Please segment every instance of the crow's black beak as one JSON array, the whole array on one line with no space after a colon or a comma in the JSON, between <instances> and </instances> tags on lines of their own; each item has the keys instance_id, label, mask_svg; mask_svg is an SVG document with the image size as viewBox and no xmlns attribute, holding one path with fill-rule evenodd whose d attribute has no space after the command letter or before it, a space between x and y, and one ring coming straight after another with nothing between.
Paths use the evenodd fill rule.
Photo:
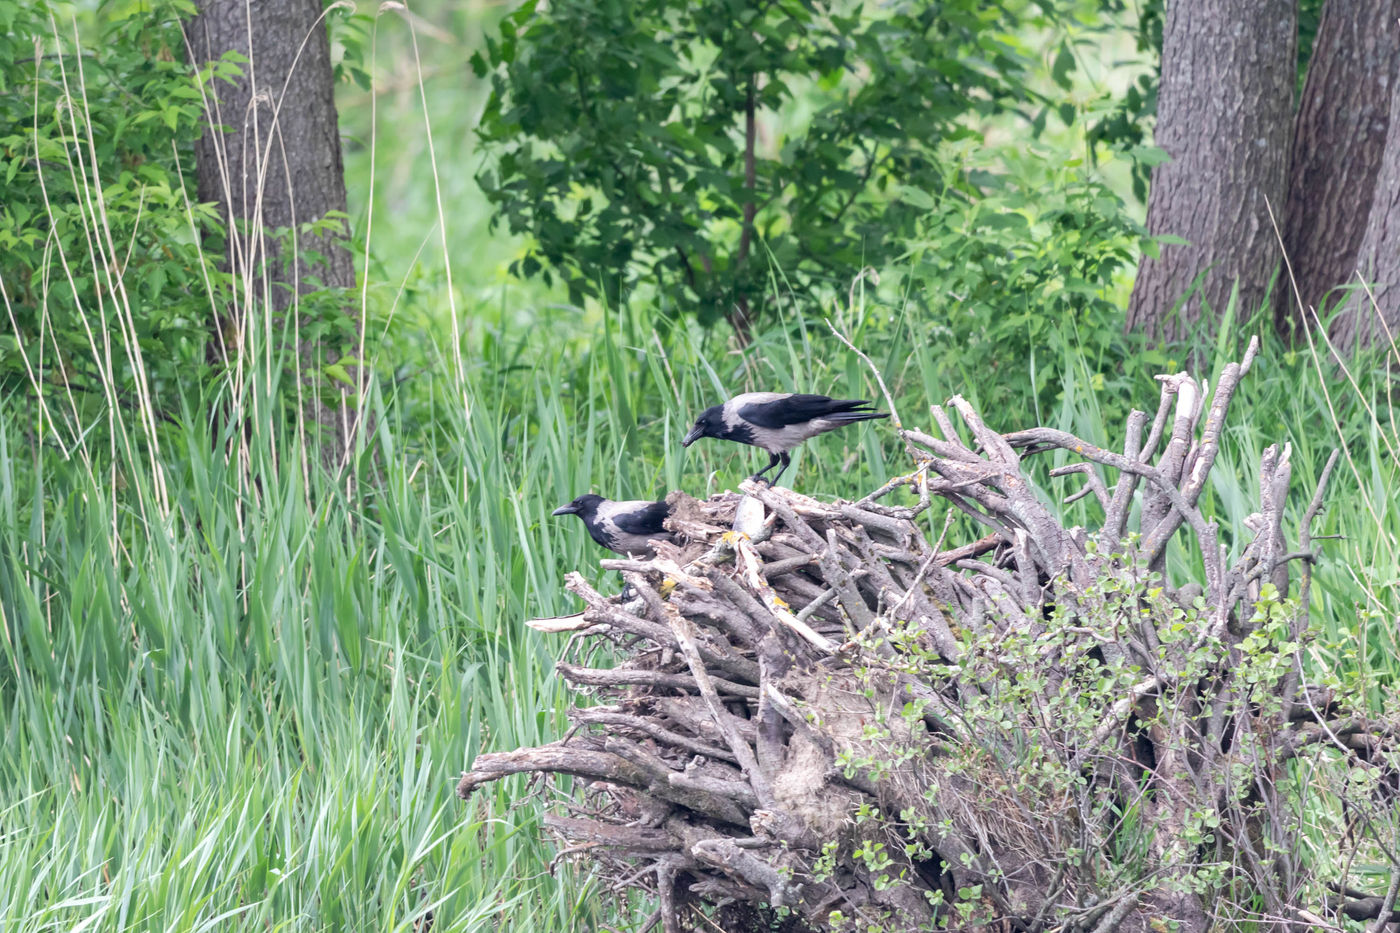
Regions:
<instances>
[{"instance_id":1,"label":"crow's black beak","mask_svg":"<svg viewBox=\"0 0 1400 933\"><path fill-rule=\"evenodd\" d=\"M703 428L697 424L686 434L681 443L683 447L688 447L704 435Z\"/></svg>"},{"instance_id":2,"label":"crow's black beak","mask_svg":"<svg viewBox=\"0 0 1400 933\"><path fill-rule=\"evenodd\" d=\"M578 508L574 503L569 503L554 510L551 514L555 516L573 514L578 514Z\"/></svg>"}]
</instances>

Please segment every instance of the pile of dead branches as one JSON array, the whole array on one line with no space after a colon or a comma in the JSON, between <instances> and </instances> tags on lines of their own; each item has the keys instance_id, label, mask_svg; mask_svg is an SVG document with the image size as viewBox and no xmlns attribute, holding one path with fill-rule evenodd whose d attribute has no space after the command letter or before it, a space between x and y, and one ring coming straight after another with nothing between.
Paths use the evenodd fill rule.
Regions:
<instances>
[{"instance_id":1,"label":"pile of dead branches","mask_svg":"<svg viewBox=\"0 0 1400 933\"><path fill-rule=\"evenodd\" d=\"M1258 470L1259 511L1225 536L1200 508L1245 361L1227 366L1213 395L1184 373L1164 379L1156 417L1134 411L1117 452L1049 428L997 435L962 398L930 410L938 436L894 423L917 467L857 502L821 502L785 490L753 486L701 502L673 493L671 528L686 544L663 544L652 560L604 560L627 584L620 595L603 595L573 573L568 585L588 606L579 616L535 623L570 636L557 672L583 696L567 738L543 747L482 754L460 780L459 794L517 772L581 778L546 820L568 854L589 859L615 890L648 889L659 904L644 929L960 929L997 920L1003 930L1200 930L1264 921L1299 929L1345 925L1345 918L1396 920L1395 890L1361 891L1351 865L1386 859L1393 787L1392 728L1340 703L1330 688L1306 682L1312 531L1335 453L1289 538L1284 525L1291 477L1288 448L1264 450ZM1031 477L1034 456L1064 461L1048 475L1083 483L1069 498L1093 495L1102 519L1095 530L1064 526ZM1336 850L1318 854L1316 838L1330 835ZM966 544L945 539L971 526Z\"/></svg>"}]
</instances>

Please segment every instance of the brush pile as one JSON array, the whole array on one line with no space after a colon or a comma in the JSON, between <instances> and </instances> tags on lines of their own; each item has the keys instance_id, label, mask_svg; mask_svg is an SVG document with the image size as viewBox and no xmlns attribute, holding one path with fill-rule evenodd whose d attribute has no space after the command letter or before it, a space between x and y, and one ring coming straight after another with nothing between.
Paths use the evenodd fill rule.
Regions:
<instances>
[{"instance_id":1,"label":"brush pile","mask_svg":"<svg viewBox=\"0 0 1400 933\"><path fill-rule=\"evenodd\" d=\"M567 586L588 606L579 616L535 622L539 629L569 634L558 674L591 703L574 709L570 734L548 746L480 755L460 781L459 795L514 773L576 777L546 822L568 856L586 858L616 892L650 891L657 906L639 930L958 930L995 921L997 930L1194 931L1254 920L1300 929L1368 918L1399 919L1393 883L1369 894L1349 866L1387 860L1395 775L1391 724L1370 720L1308 677L1311 532L1335 455L1288 537L1284 525L1291 475L1288 449L1267 448L1258 464L1259 511L1226 535L1199 510L1245 360L1227 366L1212 398L1185 373L1164 379L1156 417L1134 411L1117 452L1047 428L997 435L962 398L930 411L940 437L894 423L916 468L856 502L824 502L757 484L701 502L673 493L670 527L686 544L662 544L652 560L603 560L627 582L621 595L604 595L572 573ZM1068 497L1094 496L1097 529L1064 527L1029 475L1033 456L1064 461L1048 474L1083 484ZM971 526L965 542L944 539Z\"/></svg>"}]
</instances>

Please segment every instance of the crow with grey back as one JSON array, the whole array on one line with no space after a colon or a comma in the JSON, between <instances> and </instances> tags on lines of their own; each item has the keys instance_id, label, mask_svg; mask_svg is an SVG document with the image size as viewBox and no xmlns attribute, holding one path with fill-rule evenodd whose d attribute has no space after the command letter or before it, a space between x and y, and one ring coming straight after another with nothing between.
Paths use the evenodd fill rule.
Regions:
<instances>
[{"instance_id":1,"label":"crow with grey back","mask_svg":"<svg viewBox=\"0 0 1400 933\"><path fill-rule=\"evenodd\" d=\"M681 443L685 448L704 436L723 439L758 447L770 453L770 463L752 478L758 479L781 463L781 468L768 483L775 484L790 464L789 451L808 438L855 422L888 417L888 413L871 410L873 403L861 400L840 400L820 395L780 393L745 393L703 411Z\"/></svg>"},{"instance_id":2,"label":"crow with grey back","mask_svg":"<svg viewBox=\"0 0 1400 933\"><path fill-rule=\"evenodd\" d=\"M628 500L614 501L595 494L584 494L553 511L553 515L576 514L583 522L593 540L604 547L622 555L651 556L654 552L653 543L658 540L673 541L673 537L664 527L664 522L670 513L670 508L665 501Z\"/></svg>"}]
</instances>

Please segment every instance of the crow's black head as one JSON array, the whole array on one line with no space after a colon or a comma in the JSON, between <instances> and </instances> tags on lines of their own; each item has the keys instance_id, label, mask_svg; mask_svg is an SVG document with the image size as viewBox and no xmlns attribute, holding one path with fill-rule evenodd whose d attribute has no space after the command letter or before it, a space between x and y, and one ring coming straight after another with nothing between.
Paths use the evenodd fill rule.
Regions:
<instances>
[{"instance_id":1,"label":"crow's black head","mask_svg":"<svg viewBox=\"0 0 1400 933\"><path fill-rule=\"evenodd\" d=\"M691 430L686 434L682 441L682 446L686 448L702 437L723 437L726 429L723 417L723 410L721 405L708 408L700 414Z\"/></svg>"},{"instance_id":2,"label":"crow's black head","mask_svg":"<svg viewBox=\"0 0 1400 933\"><path fill-rule=\"evenodd\" d=\"M580 496L553 511L553 515L562 515L575 514L583 516L591 515L595 513L599 504L604 501L602 496L590 493Z\"/></svg>"}]
</instances>

